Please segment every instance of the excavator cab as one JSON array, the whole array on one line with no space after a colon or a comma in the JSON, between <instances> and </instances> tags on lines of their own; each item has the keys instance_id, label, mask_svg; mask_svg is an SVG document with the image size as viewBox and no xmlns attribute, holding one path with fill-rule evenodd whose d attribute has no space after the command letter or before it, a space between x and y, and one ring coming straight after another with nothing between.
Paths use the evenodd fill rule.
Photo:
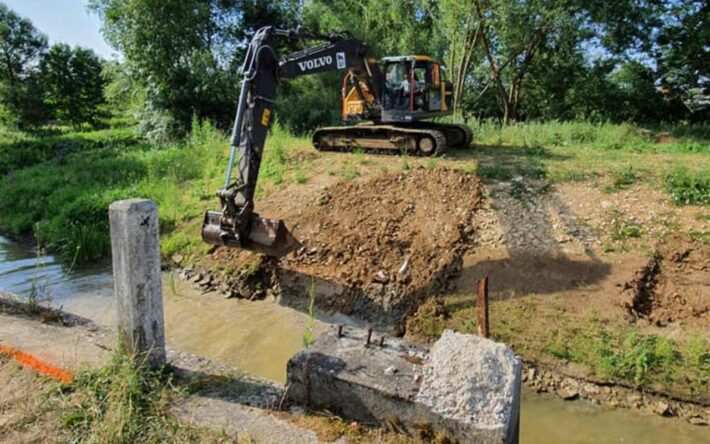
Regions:
<instances>
[{"instance_id":1,"label":"excavator cab","mask_svg":"<svg viewBox=\"0 0 710 444\"><path fill-rule=\"evenodd\" d=\"M444 68L436 61L427 56L398 56L385 58L380 61L381 70L384 74L380 102L382 106L378 120L382 122L408 122L446 115L452 113L452 84L444 79ZM348 72L343 79L343 119L347 121L355 121L367 119L367 103L371 103L375 97L366 82L361 82L356 86L352 86L352 75Z\"/></svg>"},{"instance_id":2,"label":"excavator cab","mask_svg":"<svg viewBox=\"0 0 710 444\"><path fill-rule=\"evenodd\" d=\"M445 115L452 113L451 98L451 84L444 79L444 71L439 63L427 56L400 56L383 58L380 63L385 76L382 101L383 105L382 122L405 122Z\"/></svg>"}]
</instances>

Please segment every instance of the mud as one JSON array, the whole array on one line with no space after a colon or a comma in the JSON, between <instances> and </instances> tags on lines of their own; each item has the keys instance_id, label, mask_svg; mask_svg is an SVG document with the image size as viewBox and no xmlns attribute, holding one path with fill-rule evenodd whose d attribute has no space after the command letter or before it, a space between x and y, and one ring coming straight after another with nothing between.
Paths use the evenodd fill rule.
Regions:
<instances>
[{"instance_id":1,"label":"mud","mask_svg":"<svg viewBox=\"0 0 710 444\"><path fill-rule=\"evenodd\" d=\"M638 271L633 279L625 285L622 294L622 303L633 321L644 320L660 326L676 321L697 320L710 320L710 245L683 235L673 235L659 244L648 264Z\"/></svg>"},{"instance_id":2,"label":"mud","mask_svg":"<svg viewBox=\"0 0 710 444\"><path fill-rule=\"evenodd\" d=\"M400 325L406 315L413 312L427 296L446 290L451 280L462 268L464 253L474 234L472 217L481 200L480 182L475 176L458 170L418 168L404 173L384 173L364 181L342 182L325 188L321 192L281 215L304 247L280 260L268 259L238 250L219 248L200 267L213 272L187 272L188 278L207 288L214 286L234 297L261 298L271 295L278 296L289 306L290 299L304 299L313 291L318 308L357 316L373 322Z\"/></svg>"},{"instance_id":3,"label":"mud","mask_svg":"<svg viewBox=\"0 0 710 444\"><path fill-rule=\"evenodd\" d=\"M541 363L535 363L525 362L521 379L529 387L538 393L553 393L565 400L583 399L596 404L612 408L625 408L645 411L661 416L682 418L695 425L702 425L707 426L710 422L710 399L706 399L700 402L692 402L685 399L681 399L648 390L642 392L635 387L629 387L609 382L605 383L576 375L571 375L576 372L571 368L569 372L555 366L551 367Z\"/></svg>"}]
</instances>

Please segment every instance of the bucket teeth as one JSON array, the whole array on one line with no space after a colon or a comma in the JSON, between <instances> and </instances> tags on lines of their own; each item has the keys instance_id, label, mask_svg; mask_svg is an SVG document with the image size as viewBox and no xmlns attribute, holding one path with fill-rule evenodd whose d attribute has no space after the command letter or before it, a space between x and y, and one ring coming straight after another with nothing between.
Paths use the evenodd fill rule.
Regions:
<instances>
[{"instance_id":1,"label":"bucket teeth","mask_svg":"<svg viewBox=\"0 0 710 444\"><path fill-rule=\"evenodd\" d=\"M268 256L281 257L300 248L301 244L292 236L282 220L262 218L255 214L250 215L250 220L248 237L242 238L227 224L223 223L223 217L220 212L208 211L205 215L202 231L202 237L204 241L210 244L244 249L259 252Z\"/></svg>"}]
</instances>

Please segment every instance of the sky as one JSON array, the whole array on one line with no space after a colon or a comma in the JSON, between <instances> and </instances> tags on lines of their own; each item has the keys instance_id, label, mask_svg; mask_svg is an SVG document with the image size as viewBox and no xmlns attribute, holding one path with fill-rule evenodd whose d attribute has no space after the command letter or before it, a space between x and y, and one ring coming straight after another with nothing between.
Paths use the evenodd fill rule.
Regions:
<instances>
[{"instance_id":1,"label":"sky","mask_svg":"<svg viewBox=\"0 0 710 444\"><path fill-rule=\"evenodd\" d=\"M104 40L100 32L101 21L95 14L89 14L86 7L87 0L0 0L21 16L30 19L36 28L48 36L50 43L67 43L73 46L77 45L92 49L99 55L105 58L110 58L116 53Z\"/></svg>"}]
</instances>

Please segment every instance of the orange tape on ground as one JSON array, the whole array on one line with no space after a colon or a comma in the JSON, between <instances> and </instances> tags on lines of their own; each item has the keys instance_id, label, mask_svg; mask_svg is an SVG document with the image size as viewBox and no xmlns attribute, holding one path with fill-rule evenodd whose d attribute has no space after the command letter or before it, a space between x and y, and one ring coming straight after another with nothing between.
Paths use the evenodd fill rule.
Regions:
<instances>
[{"instance_id":1,"label":"orange tape on ground","mask_svg":"<svg viewBox=\"0 0 710 444\"><path fill-rule=\"evenodd\" d=\"M27 367L31 368L40 373L46 375L64 383L71 383L73 380L73 375L68 372L43 361L28 354L4 345L0 344L0 353L8 355Z\"/></svg>"}]
</instances>

